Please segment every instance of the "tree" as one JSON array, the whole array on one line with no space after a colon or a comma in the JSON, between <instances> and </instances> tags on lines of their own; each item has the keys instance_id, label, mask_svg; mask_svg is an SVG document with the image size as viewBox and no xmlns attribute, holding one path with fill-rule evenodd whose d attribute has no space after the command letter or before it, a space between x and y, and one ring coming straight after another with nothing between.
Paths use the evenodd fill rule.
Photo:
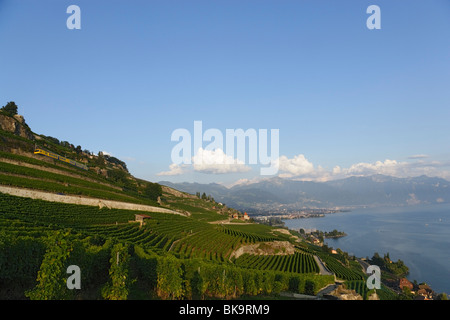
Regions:
<instances>
[{"instance_id":1,"label":"tree","mask_svg":"<svg viewBox=\"0 0 450 320\"><path fill-rule=\"evenodd\" d=\"M436 299L437 300L448 300L448 297L446 293L442 293L438 295Z\"/></svg>"},{"instance_id":2,"label":"tree","mask_svg":"<svg viewBox=\"0 0 450 320\"><path fill-rule=\"evenodd\" d=\"M370 260L372 264L376 265L380 267L384 267L385 266L385 262L383 258L382 259L378 252L375 252L371 260Z\"/></svg>"},{"instance_id":3,"label":"tree","mask_svg":"<svg viewBox=\"0 0 450 320\"><path fill-rule=\"evenodd\" d=\"M305 294L310 295L315 295L315 292L316 286L315 282L310 280L306 280L305 285L305 290L304 288Z\"/></svg>"},{"instance_id":4,"label":"tree","mask_svg":"<svg viewBox=\"0 0 450 320\"><path fill-rule=\"evenodd\" d=\"M100 152L99 151L98 156L95 162L97 166L101 167L105 167L105 161L104 156L102 152Z\"/></svg>"},{"instance_id":5,"label":"tree","mask_svg":"<svg viewBox=\"0 0 450 320\"><path fill-rule=\"evenodd\" d=\"M162 195L162 188L160 184L154 183L149 182L143 191L144 195L152 200L156 200L155 201Z\"/></svg>"},{"instance_id":6,"label":"tree","mask_svg":"<svg viewBox=\"0 0 450 320\"><path fill-rule=\"evenodd\" d=\"M18 114L18 108L15 102L11 101L6 104L6 105L1 108L1 110L12 116Z\"/></svg>"}]
</instances>

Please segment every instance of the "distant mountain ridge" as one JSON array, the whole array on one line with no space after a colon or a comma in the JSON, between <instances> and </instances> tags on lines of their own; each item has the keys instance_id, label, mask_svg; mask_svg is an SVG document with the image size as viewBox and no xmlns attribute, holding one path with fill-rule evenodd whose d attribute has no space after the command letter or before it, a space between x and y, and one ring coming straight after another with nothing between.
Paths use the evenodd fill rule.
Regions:
<instances>
[{"instance_id":1,"label":"distant mountain ridge","mask_svg":"<svg viewBox=\"0 0 450 320\"><path fill-rule=\"evenodd\" d=\"M400 178L382 175L371 175L373 176L361 177L353 176L348 178L324 182L298 181L276 177L249 184L240 184L229 188L216 183L207 184L193 183L172 183L164 180L158 183L186 192L194 194L198 192L209 194L216 200L242 210L255 211L286 210L297 210L303 208L348 208L364 206L399 206L423 204L444 203L450 202L450 182L441 178L424 176L405 178Z\"/></svg>"}]
</instances>

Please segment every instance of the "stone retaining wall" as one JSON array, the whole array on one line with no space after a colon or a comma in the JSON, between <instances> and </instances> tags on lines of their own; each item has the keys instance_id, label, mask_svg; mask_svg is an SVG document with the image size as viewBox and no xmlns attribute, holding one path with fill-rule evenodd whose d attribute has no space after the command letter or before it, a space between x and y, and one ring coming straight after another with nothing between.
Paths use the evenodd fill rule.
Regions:
<instances>
[{"instance_id":1,"label":"stone retaining wall","mask_svg":"<svg viewBox=\"0 0 450 320\"><path fill-rule=\"evenodd\" d=\"M88 198L80 196L64 195L34 190L19 188L4 186L0 186L0 192L16 196L55 202L68 203L70 204L85 205L112 208L116 209L133 210L151 212L167 213L187 216L186 214L168 209L146 205L136 204L116 201L93 198Z\"/></svg>"}]
</instances>

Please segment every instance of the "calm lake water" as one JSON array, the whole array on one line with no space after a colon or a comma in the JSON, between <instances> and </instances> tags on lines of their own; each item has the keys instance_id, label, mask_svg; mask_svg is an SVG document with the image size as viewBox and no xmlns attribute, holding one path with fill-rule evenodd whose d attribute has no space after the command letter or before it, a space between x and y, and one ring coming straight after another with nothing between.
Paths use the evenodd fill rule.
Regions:
<instances>
[{"instance_id":1,"label":"calm lake water","mask_svg":"<svg viewBox=\"0 0 450 320\"><path fill-rule=\"evenodd\" d=\"M378 252L381 256L389 251L390 258L395 261L401 259L409 268L410 272L407 278L412 281L426 282L438 293L445 292L450 294L450 204L442 204L440 205L420 206L396 208L358 209L353 211L325 215L325 217L284 220L286 227L293 229L317 229L323 231L331 231L335 229L347 233L346 237L335 239L325 239L325 243L335 249L339 248L357 257L372 257L374 252Z\"/></svg>"}]
</instances>

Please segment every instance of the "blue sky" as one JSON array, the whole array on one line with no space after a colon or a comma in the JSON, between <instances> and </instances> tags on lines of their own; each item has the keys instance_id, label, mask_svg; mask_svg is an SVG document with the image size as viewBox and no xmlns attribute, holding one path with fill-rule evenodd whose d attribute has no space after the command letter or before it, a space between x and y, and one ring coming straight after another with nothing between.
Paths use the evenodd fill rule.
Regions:
<instances>
[{"instance_id":1,"label":"blue sky","mask_svg":"<svg viewBox=\"0 0 450 320\"><path fill-rule=\"evenodd\" d=\"M217 128L225 133L226 129L280 129L280 176L296 179L324 179L378 173L406 176L425 174L450 179L450 2L445 0L421 1L287 1L261 0L229 1L48 1L0 0L0 106L14 100L34 132L56 137L95 152L105 151L127 162L130 172L138 177L154 181L164 180L233 183L239 179L260 179L257 165L241 172L219 174L186 167L177 175L157 175L170 170L172 148L177 144L169 139L176 128L192 130L195 119L202 121L204 129ZM74 3L81 8L81 30L68 30L66 8ZM366 8L373 3L381 8L381 30L368 30Z\"/></svg>"}]
</instances>

